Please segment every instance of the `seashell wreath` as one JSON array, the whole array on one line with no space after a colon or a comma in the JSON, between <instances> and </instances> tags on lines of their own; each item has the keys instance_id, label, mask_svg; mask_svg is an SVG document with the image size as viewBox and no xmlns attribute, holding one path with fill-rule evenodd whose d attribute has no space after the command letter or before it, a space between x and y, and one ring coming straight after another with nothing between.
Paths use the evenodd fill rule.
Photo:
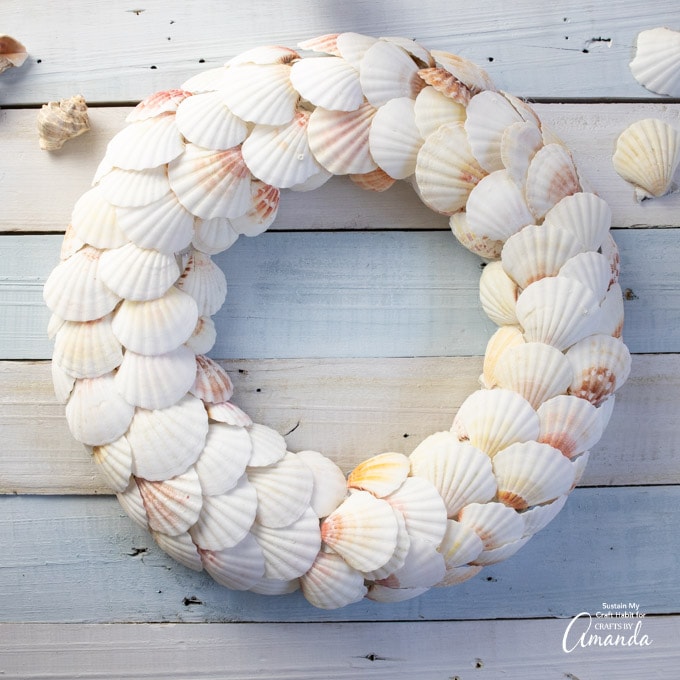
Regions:
<instances>
[{"instance_id":1,"label":"seashell wreath","mask_svg":"<svg viewBox=\"0 0 680 680\"><path fill-rule=\"evenodd\" d=\"M436 586L455 585L513 554L557 514L584 471L589 449L598 441L613 409L614 393L628 377L631 356L621 339L623 308L617 248L609 232L611 213L604 200L584 189L570 154L524 101L496 90L485 71L459 56L425 49L411 40L346 33L315 38L299 45L312 57L284 47L258 47L189 80L179 89L160 92L142 101L128 116L129 125L112 139L91 187L75 205L59 264L50 275L43 293L52 315L54 385L74 437L89 447L102 473L133 520L150 531L162 549L190 569L204 570L226 587L276 595L300 589L315 607L338 608L366 597L379 602L403 601ZM450 216L452 230L464 246L491 261L481 274L480 295L484 310L499 327L487 345L480 388L463 403L450 430L430 435L409 456L388 452L365 460L346 477L334 463L316 451L289 452L281 434L252 420L231 401L233 385L223 368L206 355L215 341L214 315L225 299L226 281L210 256L229 247L241 234L253 236L267 230L276 216L281 189L313 190L334 175L347 175L362 188L380 191L405 178L429 208Z\"/></svg>"}]
</instances>

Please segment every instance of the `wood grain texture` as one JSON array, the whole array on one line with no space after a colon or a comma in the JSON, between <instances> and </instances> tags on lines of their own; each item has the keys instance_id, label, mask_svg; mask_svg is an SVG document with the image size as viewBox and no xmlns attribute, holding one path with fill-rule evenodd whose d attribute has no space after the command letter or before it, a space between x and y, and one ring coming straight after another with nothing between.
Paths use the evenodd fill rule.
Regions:
<instances>
[{"instance_id":1,"label":"wood grain texture","mask_svg":"<svg viewBox=\"0 0 680 680\"><path fill-rule=\"evenodd\" d=\"M415 359L277 360L224 362L236 386L235 401L256 419L286 434L290 450L316 449L333 458L346 472L370 455L383 451L399 451L408 454L428 434L449 428L454 414L466 396L476 388L482 362L479 357ZM86 450L71 437L62 411L53 394L48 363L0 362L0 427L6 442L0 460L0 493L43 494L109 494ZM581 486L608 485L680 484L680 467L677 463L677 442L680 438L677 405L680 401L680 355L637 355L634 360L631 378L618 394L616 407L607 431L594 449Z\"/></svg>"},{"instance_id":2,"label":"wood grain texture","mask_svg":"<svg viewBox=\"0 0 680 680\"><path fill-rule=\"evenodd\" d=\"M608 677L676 680L680 654L677 642L680 631L680 617L648 617L642 621L639 638L646 634L651 641L650 647L587 647L565 654L561 649L568 620L327 624L247 625L61 625L0 624L0 674L7 680L34 680L47 677L77 677L81 680L176 680L195 677L207 680L337 680L356 677L365 680L441 680L445 678L461 680L522 678L528 680L596 679L605 668Z\"/></svg>"},{"instance_id":3,"label":"wood grain texture","mask_svg":"<svg viewBox=\"0 0 680 680\"><path fill-rule=\"evenodd\" d=\"M0 24L6 32L24 41L31 55L26 65L3 77L2 102L15 104L37 103L81 92L90 101L136 101L152 91L176 86L199 68L216 67L233 55L259 44L284 44L292 46L315 35L339 31L356 31L376 35L402 35L416 38L428 47L459 53L486 66L500 88L526 96L561 97L646 97L650 94L636 83L628 69L638 30L661 25L678 26L680 18L675 0L656 0L653 15L644 3L616 0L606 4L571 0L557 4L518 0L512 3L487 0L471 3L432 0L425 5L407 0L375 3L364 0L347 0L340 5L332 0L310 3L280 2L233 4L201 0L185 3L150 0L138 7L119 0L103 3L81 0L59 4L20 0L4 0L0 9ZM55 39L55 26L59 27L59 40Z\"/></svg>"},{"instance_id":4,"label":"wood grain texture","mask_svg":"<svg viewBox=\"0 0 680 680\"><path fill-rule=\"evenodd\" d=\"M157 548L148 534L126 517L114 498L0 496L0 545L13 546L0 554L1 621L13 622L235 622L431 620L555 617L601 608L601 602L637 602L646 613L677 613L680 605L680 582L677 577L680 548L680 486L576 489L557 518L510 559L482 570L474 579L453 588L434 589L414 600L385 606L365 600L336 611L316 610L298 592L288 596L268 597L226 590L203 573L195 573L174 562Z\"/></svg>"},{"instance_id":5,"label":"wood grain texture","mask_svg":"<svg viewBox=\"0 0 680 680\"><path fill-rule=\"evenodd\" d=\"M50 153L39 149L34 110L0 110L0 146L3 150L3 179L0 189L3 210L0 216L0 231L63 231L69 220L73 206L80 195L88 189L95 170L104 153L109 139L122 128L129 108L91 108L92 131L71 141L59 151ZM637 204L632 188L614 172L611 160L617 137L632 121L647 117L655 117L680 127L680 104L539 104L535 107L543 122L552 127L569 146L583 174L593 187L612 206L613 222L616 227L643 226L680 226L676 195ZM280 211L272 229L336 230L341 229L448 229L447 219L425 208L408 185L400 182L386 192L378 194L362 191L345 178L337 177L314 192L304 194L284 192Z\"/></svg>"}]
</instances>

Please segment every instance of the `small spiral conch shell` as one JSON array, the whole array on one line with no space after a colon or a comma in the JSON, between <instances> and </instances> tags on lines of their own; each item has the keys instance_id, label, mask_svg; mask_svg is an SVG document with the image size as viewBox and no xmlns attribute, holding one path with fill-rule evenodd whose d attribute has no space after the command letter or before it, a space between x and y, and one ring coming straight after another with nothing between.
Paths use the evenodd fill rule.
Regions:
<instances>
[{"instance_id":1,"label":"small spiral conch shell","mask_svg":"<svg viewBox=\"0 0 680 680\"><path fill-rule=\"evenodd\" d=\"M10 36L6 35L0 35L0 73L1 73L13 67L20 67L27 58L28 54L24 45Z\"/></svg>"},{"instance_id":2,"label":"small spiral conch shell","mask_svg":"<svg viewBox=\"0 0 680 680\"><path fill-rule=\"evenodd\" d=\"M58 102L50 102L42 107L37 119L37 123L40 140L40 148L44 150L53 151L61 148L65 142L90 130L90 126L85 99L80 95L76 95L68 99L64 99Z\"/></svg>"}]
</instances>

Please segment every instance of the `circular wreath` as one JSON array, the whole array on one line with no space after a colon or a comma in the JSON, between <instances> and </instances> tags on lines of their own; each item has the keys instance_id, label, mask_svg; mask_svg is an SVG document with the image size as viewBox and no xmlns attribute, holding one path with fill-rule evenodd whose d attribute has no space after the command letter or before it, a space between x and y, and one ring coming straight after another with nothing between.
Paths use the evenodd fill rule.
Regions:
<instances>
[{"instance_id":1,"label":"circular wreath","mask_svg":"<svg viewBox=\"0 0 680 680\"><path fill-rule=\"evenodd\" d=\"M496 89L483 69L453 54L428 50L410 40L341 33L308 40L297 51L279 46L255 48L188 80L180 89L159 92L142 101L128 116L129 125L112 139L90 190L76 203L59 263L44 288L54 338L53 379L73 436L89 447L103 475L132 519L150 531L162 549L187 567L208 572L220 585L265 594L282 594L299 588L315 607L338 608L366 597L384 603L408 599L436 586L457 584L511 555L560 511L609 419L616 389L627 379L631 357L621 338L623 311L616 246L609 232L611 213L605 202L585 189L568 150L525 102ZM305 192L321 185L333 175L347 175L361 187L379 192L404 178L429 208L449 216L453 232L464 246L488 260L480 281L480 303L499 328L488 342L480 388L462 404L449 431L432 433L408 456L390 451L370 458L346 475L318 451L289 452L281 434L252 420L231 401L233 385L222 367L206 355L216 339L212 316L224 302L227 282L210 256L231 246L241 233L251 237L269 228L276 215L282 188Z\"/></svg>"}]
</instances>

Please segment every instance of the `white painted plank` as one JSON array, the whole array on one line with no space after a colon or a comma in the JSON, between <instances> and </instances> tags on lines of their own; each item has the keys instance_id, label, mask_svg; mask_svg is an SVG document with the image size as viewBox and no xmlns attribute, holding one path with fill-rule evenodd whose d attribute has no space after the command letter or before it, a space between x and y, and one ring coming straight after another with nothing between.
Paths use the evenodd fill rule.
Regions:
<instances>
[{"instance_id":1,"label":"white painted plank","mask_svg":"<svg viewBox=\"0 0 680 680\"><path fill-rule=\"evenodd\" d=\"M33 110L0 110L0 146L3 150L3 180L0 186L0 199L4 208L0 217L0 231L63 231L77 198L88 189L95 170L104 153L107 142L123 125L129 108L93 108L90 112L92 131L71 141L58 152L49 153L39 149ZM638 204L629 185L614 172L611 157L618 136L632 121L646 117L658 117L680 128L680 104L647 104L539 104L536 108L541 118L557 132L570 147L581 170L596 190L612 207L614 225L618 227L639 226L680 225L680 194ZM401 182L383 194L362 191L345 178L336 178L316 191L305 194L284 192L281 208L274 229L448 229L448 220L425 209L408 185Z\"/></svg>"},{"instance_id":2,"label":"white painted plank","mask_svg":"<svg viewBox=\"0 0 680 680\"><path fill-rule=\"evenodd\" d=\"M448 589L435 589L414 600L385 606L365 600L336 611L319 611L307 603L299 592L288 596L269 597L227 590L217 585L205 574L188 570L161 553L148 534L131 522L112 497L0 497L0 568L0 620L11 622L162 622L166 621L235 622L488 619L566 616L601 608L601 602L638 602L645 613L678 613L680 606L677 554L680 550L680 487L674 486L576 489L558 517L509 560L486 568L468 582Z\"/></svg>"},{"instance_id":3,"label":"white painted plank","mask_svg":"<svg viewBox=\"0 0 680 680\"><path fill-rule=\"evenodd\" d=\"M70 677L86 680L172 680L186 677L219 680L307 680L357 678L368 680L469 680L479 676L488 679L558 680L601 677L603 668L609 677L676 680L680 657L680 617L645 617L641 624L638 639L647 634L650 646L616 647L583 647L565 655L562 646L568 620L321 624L135 625L68 625L0 624L0 674L7 680L29 680Z\"/></svg>"},{"instance_id":4,"label":"white painted plank","mask_svg":"<svg viewBox=\"0 0 680 680\"><path fill-rule=\"evenodd\" d=\"M351 30L378 35L401 35L415 37L428 47L457 52L486 66L501 88L523 95L547 97L647 97L651 94L637 84L627 69L638 30L659 25L680 26L680 14L675 0L655 0L652 14L647 4L626 0L598 3L575 0L555 4L517 0L511 3L494 0L460 3L432 0L425 5L414 0L395 0L387 4L359 0L306 2L295 0L237 4L195 0L189 4L178 0L149 0L139 7L117 0L104 3L87 0L73 0L60 4L21 0L5 0L0 6L0 26L26 44L31 55L26 65L4 76L0 93L5 103L36 103L81 92L92 101L136 101L153 90L176 86L199 68L216 66L247 48L272 43L294 46L298 41L323 33Z\"/></svg>"},{"instance_id":5,"label":"white painted plank","mask_svg":"<svg viewBox=\"0 0 680 680\"><path fill-rule=\"evenodd\" d=\"M214 259L226 274L229 290L226 303L214 317L219 337L211 353L214 358L422 356L483 355L487 341L496 328L483 312L477 297L481 260L459 246L449 232L301 232L291 233L271 232L254 239L243 239ZM628 291L624 335L632 352L680 352L680 277L676 254L680 245L680 229L618 230L616 234L622 257L621 287ZM50 313L42 300L42 286L52 268L58 263L61 238L56 235L6 236L0 239L0 316L5 321L0 330L0 357L7 359L43 359L51 357L52 346L45 333Z\"/></svg>"},{"instance_id":6,"label":"white painted plank","mask_svg":"<svg viewBox=\"0 0 680 680\"><path fill-rule=\"evenodd\" d=\"M482 369L480 357L465 358L237 361L224 363L236 386L235 401L256 419L286 434L290 451L313 449L332 457L346 472L370 455L383 451L397 451L409 454L422 439L436 431L447 429L462 400L477 387L477 378ZM0 493L45 494L98 494L109 493L85 449L70 437L61 406L53 397L49 367L46 363L0 362L0 430L5 438L0 463ZM677 406L680 401L680 355L636 355L630 380L618 394L615 411L606 433L594 450L581 485L628 485L680 483L677 447L680 436Z\"/></svg>"}]
</instances>

